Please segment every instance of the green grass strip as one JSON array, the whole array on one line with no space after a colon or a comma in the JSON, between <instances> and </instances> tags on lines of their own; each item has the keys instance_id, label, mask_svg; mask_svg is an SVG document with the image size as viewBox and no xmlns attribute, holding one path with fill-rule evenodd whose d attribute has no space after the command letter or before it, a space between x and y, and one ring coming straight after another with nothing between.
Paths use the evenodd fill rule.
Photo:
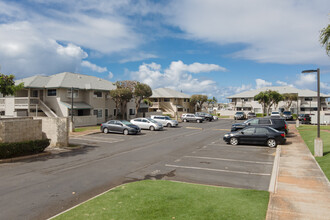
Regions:
<instances>
[{"instance_id":1,"label":"green grass strip","mask_svg":"<svg viewBox=\"0 0 330 220\"><path fill-rule=\"evenodd\" d=\"M265 191L250 190L227 188L182 183L158 180L158 181L147 180L126 184L118 187L63 214L54 219L91 219L95 220L102 219L126 220L167 219L193 220L232 219L236 220L247 219L265 219L266 215L269 198L269 193Z\"/></svg>"},{"instance_id":2,"label":"green grass strip","mask_svg":"<svg viewBox=\"0 0 330 220\"><path fill-rule=\"evenodd\" d=\"M323 148L324 156L322 157L317 157L315 158L318 163L329 180L330 180L330 127L329 125L327 126L320 126L321 133L320 134L321 138L323 142ZM312 153L313 155L314 153L314 139L316 138L317 134L317 126L315 125L303 125L298 128L299 132L301 135L306 144Z\"/></svg>"},{"instance_id":3,"label":"green grass strip","mask_svg":"<svg viewBox=\"0 0 330 220\"><path fill-rule=\"evenodd\" d=\"M81 127L75 128L75 132L80 132L84 131L93 130L100 129L100 126L89 126L87 127Z\"/></svg>"}]
</instances>

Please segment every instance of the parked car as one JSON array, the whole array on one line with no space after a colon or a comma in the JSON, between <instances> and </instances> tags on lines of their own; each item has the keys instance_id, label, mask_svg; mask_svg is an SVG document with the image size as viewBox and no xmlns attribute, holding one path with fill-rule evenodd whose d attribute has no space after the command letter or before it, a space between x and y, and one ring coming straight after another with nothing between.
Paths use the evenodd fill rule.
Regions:
<instances>
[{"instance_id":1,"label":"parked car","mask_svg":"<svg viewBox=\"0 0 330 220\"><path fill-rule=\"evenodd\" d=\"M282 131L286 133L287 134L289 130L288 131L288 127L287 123L284 118L274 117L265 117L263 118L253 118L246 121L242 123L238 123L232 124L231 131L235 131L240 130L246 127L251 126L268 126L273 128L279 131Z\"/></svg>"},{"instance_id":2,"label":"parked car","mask_svg":"<svg viewBox=\"0 0 330 220\"><path fill-rule=\"evenodd\" d=\"M236 112L234 116L234 119L237 120L242 120L246 119L246 116L244 112Z\"/></svg>"},{"instance_id":3,"label":"parked car","mask_svg":"<svg viewBox=\"0 0 330 220\"><path fill-rule=\"evenodd\" d=\"M160 123L164 126L170 127L174 127L178 126L178 121L176 120L172 120L169 116L155 115L151 115L151 119L152 119Z\"/></svg>"},{"instance_id":4,"label":"parked car","mask_svg":"<svg viewBox=\"0 0 330 220\"><path fill-rule=\"evenodd\" d=\"M199 117L201 117L206 121L212 121L213 120L213 116L210 114L202 112L196 112L195 115Z\"/></svg>"},{"instance_id":5,"label":"parked car","mask_svg":"<svg viewBox=\"0 0 330 220\"><path fill-rule=\"evenodd\" d=\"M130 121L131 123L140 127L141 129L145 129L153 131L156 130L163 130L163 128L162 124L150 118L135 118Z\"/></svg>"},{"instance_id":6,"label":"parked car","mask_svg":"<svg viewBox=\"0 0 330 220\"><path fill-rule=\"evenodd\" d=\"M266 144L267 146L272 148L277 146L279 144L283 144L286 142L285 133L281 131L279 131L273 128L265 126L260 127L258 126L251 126L243 129L239 131L233 132L228 133L224 135L223 140L227 143L232 145L243 144Z\"/></svg>"},{"instance_id":7,"label":"parked car","mask_svg":"<svg viewBox=\"0 0 330 220\"><path fill-rule=\"evenodd\" d=\"M249 112L247 115L247 119L254 118L256 117L256 114L253 112Z\"/></svg>"},{"instance_id":8,"label":"parked car","mask_svg":"<svg viewBox=\"0 0 330 220\"><path fill-rule=\"evenodd\" d=\"M276 111L270 113L272 114L269 116L276 116L281 117L281 116L280 112L274 112Z\"/></svg>"},{"instance_id":9,"label":"parked car","mask_svg":"<svg viewBox=\"0 0 330 220\"><path fill-rule=\"evenodd\" d=\"M101 124L100 130L104 133L114 132L115 133L123 133L124 135L131 134L137 134L141 132L141 131L140 127L129 122L125 120L111 120L107 122Z\"/></svg>"},{"instance_id":10,"label":"parked car","mask_svg":"<svg viewBox=\"0 0 330 220\"><path fill-rule=\"evenodd\" d=\"M291 112L292 111L284 111L283 113L283 117L287 120L293 120L293 116Z\"/></svg>"},{"instance_id":11,"label":"parked car","mask_svg":"<svg viewBox=\"0 0 330 220\"><path fill-rule=\"evenodd\" d=\"M197 116L193 114L183 114L181 117L182 121L185 122L194 122L201 123L205 120L201 117Z\"/></svg>"},{"instance_id":12,"label":"parked car","mask_svg":"<svg viewBox=\"0 0 330 220\"><path fill-rule=\"evenodd\" d=\"M300 120L302 124L310 124L311 123L311 119L310 114L299 114L298 118L299 122Z\"/></svg>"}]
</instances>

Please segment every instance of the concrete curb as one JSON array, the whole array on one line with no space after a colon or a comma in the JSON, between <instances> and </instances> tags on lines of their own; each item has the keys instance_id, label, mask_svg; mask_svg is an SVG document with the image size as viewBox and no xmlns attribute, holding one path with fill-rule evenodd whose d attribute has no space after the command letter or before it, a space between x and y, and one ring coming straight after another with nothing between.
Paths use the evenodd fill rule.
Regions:
<instances>
[{"instance_id":1,"label":"concrete curb","mask_svg":"<svg viewBox=\"0 0 330 220\"><path fill-rule=\"evenodd\" d=\"M4 159L0 159L0 164L3 163L10 163L24 160L34 158L46 156L53 154L50 152L44 152L42 153L36 154L23 156L19 157Z\"/></svg>"},{"instance_id":2,"label":"concrete curb","mask_svg":"<svg viewBox=\"0 0 330 220\"><path fill-rule=\"evenodd\" d=\"M268 191L272 193L275 193L276 191L276 184L278 176L279 166L281 150L281 145L279 145L278 147L277 145L276 154L274 160L274 162L272 172L271 178Z\"/></svg>"}]
</instances>

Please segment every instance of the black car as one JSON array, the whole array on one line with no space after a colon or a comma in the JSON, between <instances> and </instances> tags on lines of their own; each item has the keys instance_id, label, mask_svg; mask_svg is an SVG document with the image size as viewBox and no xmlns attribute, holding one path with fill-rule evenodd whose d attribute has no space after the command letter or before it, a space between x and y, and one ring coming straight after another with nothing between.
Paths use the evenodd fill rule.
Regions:
<instances>
[{"instance_id":1,"label":"black car","mask_svg":"<svg viewBox=\"0 0 330 220\"><path fill-rule=\"evenodd\" d=\"M310 114L299 114L298 118L299 122L300 120L302 124L310 124L311 123L311 119Z\"/></svg>"},{"instance_id":2,"label":"black car","mask_svg":"<svg viewBox=\"0 0 330 220\"><path fill-rule=\"evenodd\" d=\"M292 111L284 111L282 115L286 120L293 120L293 116L291 112Z\"/></svg>"},{"instance_id":3,"label":"black car","mask_svg":"<svg viewBox=\"0 0 330 220\"><path fill-rule=\"evenodd\" d=\"M235 131L240 130L246 127L251 126L266 126L271 127L279 131L284 131L287 135L288 131L288 126L284 118L278 117L264 117L262 118L254 118L247 120L246 121L242 123L238 123L232 124L231 131Z\"/></svg>"},{"instance_id":4,"label":"black car","mask_svg":"<svg viewBox=\"0 0 330 220\"><path fill-rule=\"evenodd\" d=\"M270 127L264 126L263 127L257 126L251 126L243 129L239 131L233 132L228 133L224 135L223 140L227 143L232 145L243 144L261 144L266 145L269 147L275 147L279 144L283 144L286 142L285 133L281 131L277 131L276 129Z\"/></svg>"},{"instance_id":5,"label":"black car","mask_svg":"<svg viewBox=\"0 0 330 220\"><path fill-rule=\"evenodd\" d=\"M116 133L123 133L124 135L131 134L136 134L141 132L141 128L125 120L111 120L107 122L101 124L100 130L105 133L113 132Z\"/></svg>"},{"instance_id":6,"label":"black car","mask_svg":"<svg viewBox=\"0 0 330 220\"><path fill-rule=\"evenodd\" d=\"M212 121L214 119L212 115L207 113L201 112L196 112L195 115L199 117L201 117L206 121Z\"/></svg>"},{"instance_id":7,"label":"black car","mask_svg":"<svg viewBox=\"0 0 330 220\"><path fill-rule=\"evenodd\" d=\"M244 112L236 112L234 116L234 119L237 120L242 120L246 119L246 116Z\"/></svg>"}]
</instances>

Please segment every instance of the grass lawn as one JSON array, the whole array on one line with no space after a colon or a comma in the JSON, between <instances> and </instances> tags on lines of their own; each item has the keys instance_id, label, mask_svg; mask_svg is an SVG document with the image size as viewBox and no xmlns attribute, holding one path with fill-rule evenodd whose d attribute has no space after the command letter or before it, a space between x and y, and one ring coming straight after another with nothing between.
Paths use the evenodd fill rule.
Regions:
<instances>
[{"instance_id":1,"label":"grass lawn","mask_svg":"<svg viewBox=\"0 0 330 220\"><path fill-rule=\"evenodd\" d=\"M330 126L321 126L321 138L323 142L323 148L324 156L322 157L316 157L316 160L329 180L330 180ZM312 153L313 155L314 153L314 140L317 135L317 126L315 125L301 125L298 129L303 139L309 148Z\"/></svg>"},{"instance_id":2,"label":"grass lawn","mask_svg":"<svg viewBox=\"0 0 330 220\"><path fill-rule=\"evenodd\" d=\"M175 182L158 180L157 181L148 180L130 183L118 187L67 212L54 219L108 219L133 220L160 219L190 219L206 220L215 219L235 219L239 220L244 219L265 219L266 215L269 198L269 193L265 191L249 190L216 187Z\"/></svg>"},{"instance_id":3,"label":"grass lawn","mask_svg":"<svg viewBox=\"0 0 330 220\"><path fill-rule=\"evenodd\" d=\"M80 132L89 130L93 130L98 129L99 131L100 127L101 126L88 126L86 127L81 127L75 128L75 132Z\"/></svg>"},{"instance_id":4,"label":"grass lawn","mask_svg":"<svg viewBox=\"0 0 330 220\"><path fill-rule=\"evenodd\" d=\"M218 118L230 118L230 116L218 116Z\"/></svg>"}]
</instances>

